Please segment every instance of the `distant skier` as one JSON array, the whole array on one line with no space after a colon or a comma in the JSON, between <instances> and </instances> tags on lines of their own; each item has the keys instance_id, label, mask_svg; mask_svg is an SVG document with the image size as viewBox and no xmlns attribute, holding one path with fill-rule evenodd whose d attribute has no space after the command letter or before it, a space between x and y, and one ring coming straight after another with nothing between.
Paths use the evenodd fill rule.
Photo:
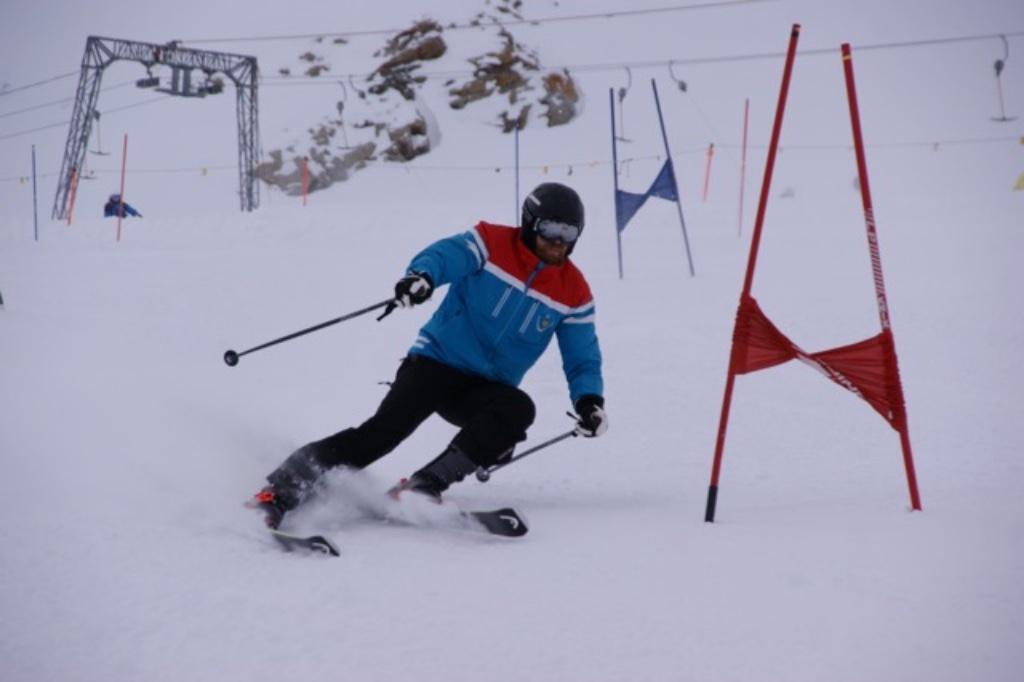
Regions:
<instances>
[{"instance_id":1,"label":"distant skier","mask_svg":"<svg viewBox=\"0 0 1024 682\"><path fill-rule=\"evenodd\" d=\"M517 386L556 335L571 399L578 416L577 433L590 438L604 433L608 426L603 397L602 360L594 321L595 305L585 277L569 259L584 226L584 207L575 190L557 183L543 183L529 193L522 207L522 226L517 228L481 222L469 231L437 241L416 255L395 287L395 302L406 308L426 302L436 288L449 283L448 292L433 316L422 328L376 413L361 425L300 447L266 478L271 483L256 494L256 505L265 512L267 525L277 529L285 514L307 498L315 482L326 470L341 466L362 469L392 451L434 412L461 429L441 454L389 491L395 497L407 489L439 500L443 491L481 466L490 466L511 456L515 444L524 440L537 410L531 398Z\"/></svg>"},{"instance_id":2,"label":"distant skier","mask_svg":"<svg viewBox=\"0 0 1024 682\"><path fill-rule=\"evenodd\" d=\"M120 194L114 193L109 196L108 200L104 206L104 217L116 217L119 213L122 218L127 216L144 217L135 208L123 201Z\"/></svg>"}]
</instances>

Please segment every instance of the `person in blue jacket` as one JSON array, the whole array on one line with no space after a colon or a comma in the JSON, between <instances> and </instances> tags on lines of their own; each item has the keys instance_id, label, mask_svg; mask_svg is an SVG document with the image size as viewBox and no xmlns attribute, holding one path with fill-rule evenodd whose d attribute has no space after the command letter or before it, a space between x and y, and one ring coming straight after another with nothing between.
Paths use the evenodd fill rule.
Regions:
<instances>
[{"instance_id":1,"label":"person in blue jacket","mask_svg":"<svg viewBox=\"0 0 1024 682\"><path fill-rule=\"evenodd\" d=\"M123 202L120 194L114 193L109 196L108 200L104 206L104 217L115 217L119 215L123 218L127 216L144 217L136 209L127 203Z\"/></svg>"},{"instance_id":2,"label":"person in blue jacket","mask_svg":"<svg viewBox=\"0 0 1024 682\"><path fill-rule=\"evenodd\" d=\"M257 493L255 505L264 511L267 525L277 529L285 514L306 499L323 472L338 466L362 469L396 448L428 417L436 413L460 429L442 453L391 490L393 497L408 489L440 500L442 492L472 472L510 457L515 445L524 440L537 412L532 399L517 386L553 339L557 339L570 396L578 418L576 433L590 438L603 434L609 425L603 399L602 359L595 327L595 306L587 281L569 257L584 228L584 207L576 191L559 183L544 183L535 188L524 201L520 228L481 222L468 231L435 242L416 255L395 287L395 303L407 307L423 304L441 286L448 285L448 292L431 318L421 329L376 413L362 424L300 447L267 477L269 484Z\"/></svg>"}]
</instances>

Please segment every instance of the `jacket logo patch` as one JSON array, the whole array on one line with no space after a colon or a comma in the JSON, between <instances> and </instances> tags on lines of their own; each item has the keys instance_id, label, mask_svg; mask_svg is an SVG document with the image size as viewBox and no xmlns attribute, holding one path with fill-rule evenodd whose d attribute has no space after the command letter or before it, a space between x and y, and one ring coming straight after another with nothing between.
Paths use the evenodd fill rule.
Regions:
<instances>
[{"instance_id":1,"label":"jacket logo patch","mask_svg":"<svg viewBox=\"0 0 1024 682\"><path fill-rule=\"evenodd\" d=\"M538 319L537 326L538 331L542 332L548 328L552 323L551 317L547 315L543 315Z\"/></svg>"}]
</instances>

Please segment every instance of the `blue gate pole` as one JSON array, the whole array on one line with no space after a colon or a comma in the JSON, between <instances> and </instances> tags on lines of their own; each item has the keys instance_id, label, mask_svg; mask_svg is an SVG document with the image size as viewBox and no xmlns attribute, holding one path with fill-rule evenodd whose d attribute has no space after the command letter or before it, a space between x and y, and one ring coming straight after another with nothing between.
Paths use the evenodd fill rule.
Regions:
<instances>
[{"instance_id":1,"label":"blue gate pole","mask_svg":"<svg viewBox=\"0 0 1024 682\"><path fill-rule=\"evenodd\" d=\"M685 222L681 206L681 195L678 188L678 183L676 179L663 118L655 80L653 77L651 83L653 91L667 158L672 167L673 171L672 175L676 191L676 200L678 213L681 224L691 277L695 274Z\"/></svg>"},{"instance_id":2,"label":"blue gate pole","mask_svg":"<svg viewBox=\"0 0 1024 682\"><path fill-rule=\"evenodd\" d=\"M618 260L619 278L623 280L623 264L621 240L621 233L618 218L619 191L617 169L617 156L616 139L615 116L614 91L610 87L609 95L611 119L613 174L614 189L615 227L617 242Z\"/></svg>"},{"instance_id":3,"label":"blue gate pole","mask_svg":"<svg viewBox=\"0 0 1024 682\"><path fill-rule=\"evenodd\" d=\"M36 163L35 145L31 145L33 187L33 204L34 226L34 238L38 243L38 222L37 199Z\"/></svg>"}]
</instances>

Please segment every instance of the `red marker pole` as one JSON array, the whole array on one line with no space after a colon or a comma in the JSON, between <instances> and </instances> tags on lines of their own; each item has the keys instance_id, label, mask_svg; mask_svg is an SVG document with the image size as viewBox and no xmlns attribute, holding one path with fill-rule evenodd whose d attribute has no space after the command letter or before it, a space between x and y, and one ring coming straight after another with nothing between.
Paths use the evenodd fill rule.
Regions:
<instances>
[{"instance_id":1,"label":"red marker pole","mask_svg":"<svg viewBox=\"0 0 1024 682\"><path fill-rule=\"evenodd\" d=\"M748 260L746 274L740 300L741 304L750 296L762 229L764 221L777 150L800 29L800 24L793 24L768 153L760 198ZM713 522L716 508L719 481L729 414L736 373L736 345L734 341L726 382L707 501L705 522Z\"/></svg>"},{"instance_id":2,"label":"red marker pole","mask_svg":"<svg viewBox=\"0 0 1024 682\"><path fill-rule=\"evenodd\" d=\"M851 120L862 201L880 321L888 352L888 371L896 379L894 390L897 394L893 407L896 412L893 422L899 432L912 508L918 511L922 509L913 460L901 383L899 379L894 340L892 334L873 207L868 178L865 152L854 78L850 44L843 44L841 49Z\"/></svg>"}]
</instances>

